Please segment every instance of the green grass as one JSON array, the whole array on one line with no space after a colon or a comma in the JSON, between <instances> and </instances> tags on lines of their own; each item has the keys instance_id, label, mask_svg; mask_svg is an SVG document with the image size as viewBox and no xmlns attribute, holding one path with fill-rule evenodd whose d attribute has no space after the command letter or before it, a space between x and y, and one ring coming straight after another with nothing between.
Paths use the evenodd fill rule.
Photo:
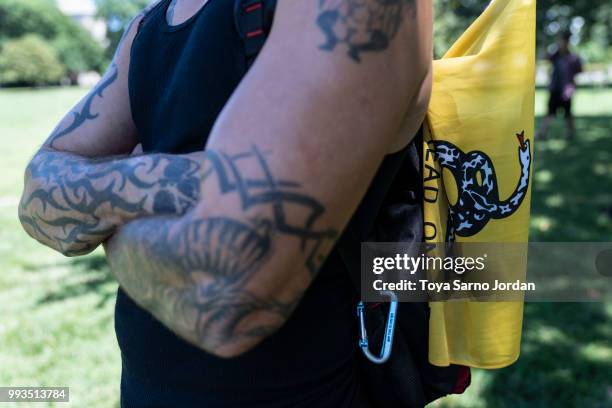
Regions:
<instances>
[{"instance_id":1,"label":"green grass","mask_svg":"<svg viewBox=\"0 0 612 408\"><path fill-rule=\"evenodd\" d=\"M71 386L71 407L112 407L118 405L120 358L113 327L113 313L116 284L110 279L104 258L100 254L76 259L65 258L37 244L23 233L16 216L16 209L23 181L23 169L30 157L50 132L55 123L85 92L79 89L32 91L0 91L0 158L0 276L0 386ZM41 407L55 405L35 404Z\"/></svg>"},{"instance_id":2,"label":"green grass","mask_svg":"<svg viewBox=\"0 0 612 408\"><path fill-rule=\"evenodd\" d=\"M560 117L549 131L549 139L541 143L536 142L535 168L533 190L532 241L603 241L607 242L612 241L612 90L594 91L578 91L575 103L577 137L569 142L565 138L564 122ZM545 93L538 93L537 104L537 112L541 114L546 110Z\"/></svg>"},{"instance_id":3,"label":"green grass","mask_svg":"<svg viewBox=\"0 0 612 408\"><path fill-rule=\"evenodd\" d=\"M118 404L120 358L113 330L113 310L116 286L110 277L101 253L79 259L66 259L35 243L23 233L16 218L16 207L22 185L22 172L29 158L60 117L85 91L78 89L32 91L0 91L0 199L0 385L71 386L71 403L57 406L88 407L112 407ZM465 395L446 399L433 405L447 407L609 407L612 403L612 305L596 304L528 304L526 308L522 354L519 361L507 369L495 371L475 370L473 384ZM612 241L612 90L580 90L576 105L578 136L571 144L563 140L562 120L552 126L549 141L536 143L536 166L533 196L532 241ZM545 106L545 94L537 93L537 112L542 113Z\"/></svg>"},{"instance_id":4,"label":"green grass","mask_svg":"<svg viewBox=\"0 0 612 408\"><path fill-rule=\"evenodd\" d=\"M561 407L600 408L612 406L612 304L528 303L525 308L522 348L520 360L509 368L496 371L473 370L474 376L472 385L465 395L448 398L433 405L441 407L464 407L468 408L491 407ZM550 127L547 141L536 141L535 165L532 204L531 240L541 242L612 241L612 90L580 90L576 96L575 106L577 137L571 142L565 140L564 121L560 118ZM536 99L536 113L540 116L546 112L546 94L538 91Z\"/></svg>"}]
</instances>

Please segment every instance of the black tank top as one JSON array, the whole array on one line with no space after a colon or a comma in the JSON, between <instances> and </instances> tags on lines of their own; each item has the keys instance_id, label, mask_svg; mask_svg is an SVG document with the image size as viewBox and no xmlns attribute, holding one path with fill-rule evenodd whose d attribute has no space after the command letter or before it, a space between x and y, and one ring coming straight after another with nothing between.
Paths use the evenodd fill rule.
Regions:
<instances>
[{"instance_id":1,"label":"black tank top","mask_svg":"<svg viewBox=\"0 0 612 408\"><path fill-rule=\"evenodd\" d=\"M357 391L355 360L357 349L357 330L355 314L355 291L338 251L334 250L293 315L280 330L249 352L234 359L220 359L193 346L178 337L132 301L123 291L119 288L115 312L116 332L122 356L121 407L266 407L351 407ZM129 76L129 93L133 117L145 152L186 153L204 149L207 138L218 115L246 72L246 59L243 45L234 25L233 0L211 0L194 16L178 26L168 26L165 15L170 0L164 0L149 13L133 43Z\"/></svg>"}]
</instances>

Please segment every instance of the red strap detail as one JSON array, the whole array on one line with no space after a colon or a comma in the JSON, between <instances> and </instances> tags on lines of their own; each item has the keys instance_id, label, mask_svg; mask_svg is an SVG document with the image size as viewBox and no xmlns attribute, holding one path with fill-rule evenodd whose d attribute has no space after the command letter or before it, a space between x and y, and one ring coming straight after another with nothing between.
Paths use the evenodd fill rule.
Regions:
<instances>
[{"instance_id":1,"label":"red strap detail","mask_svg":"<svg viewBox=\"0 0 612 408\"><path fill-rule=\"evenodd\" d=\"M249 38L250 38L264 34L264 33L263 29L257 29L252 31L251 31L246 34L246 37Z\"/></svg>"},{"instance_id":2,"label":"red strap detail","mask_svg":"<svg viewBox=\"0 0 612 408\"><path fill-rule=\"evenodd\" d=\"M454 394L463 394L471 382L471 373L470 368L462 365L459 369L459 374L455 385L452 392Z\"/></svg>"},{"instance_id":3,"label":"red strap detail","mask_svg":"<svg viewBox=\"0 0 612 408\"><path fill-rule=\"evenodd\" d=\"M248 13L249 13L261 8L262 6L262 4L260 3L256 3L250 6L246 7L245 11Z\"/></svg>"}]
</instances>

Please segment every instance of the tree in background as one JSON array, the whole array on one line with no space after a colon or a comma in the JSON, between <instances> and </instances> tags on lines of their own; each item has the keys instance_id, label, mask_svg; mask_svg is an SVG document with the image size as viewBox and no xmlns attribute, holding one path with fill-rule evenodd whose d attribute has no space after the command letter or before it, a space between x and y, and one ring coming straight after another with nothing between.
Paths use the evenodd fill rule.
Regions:
<instances>
[{"instance_id":1,"label":"tree in background","mask_svg":"<svg viewBox=\"0 0 612 408\"><path fill-rule=\"evenodd\" d=\"M74 81L77 73L90 70L103 71L114 51L129 20L147 5L152 0L95 0L98 16L104 19L108 26L108 47L104 51L88 32L59 11L54 0L0 0L0 56L7 44L30 34L37 34L38 46L41 40L53 50L65 73ZM548 46L553 43L561 31L570 30L573 34L572 40L578 51L588 62L609 62L612 58L612 2L608 0L537 0L537 28L538 50L539 56L543 57ZM486 7L490 0L434 0L436 13L435 41L434 41L436 57L441 57L449 47ZM0 76L0 84L12 75ZM43 78L55 78L55 75L49 75Z\"/></svg>"},{"instance_id":2,"label":"tree in background","mask_svg":"<svg viewBox=\"0 0 612 408\"><path fill-rule=\"evenodd\" d=\"M59 82L65 72L65 68L60 62L55 51L46 41L36 34L27 34L17 39L6 41L0 54L0 83L9 84L17 86L28 85L42 85Z\"/></svg>"},{"instance_id":3,"label":"tree in background","mask_svg":"<svg viewBox=\"0 0 612 408\"><path fill-rule=\"evenodd\" d=\"M469 26L483 11L489 2L480 0L434 0L435 15L434 38L434 50L436 58L440 58Z\"/></svg>"},{"instance_id":4,"label":"tree in background","mask_svg":"<svg viewBox=\"0 0 612 408\"><path fill-rule=\"evenodd\" d=\"M106 63L103 49L91 36L88 32L62 13L52 0L0 0L0 55L5 53L7 46L30 35L38 36L35 42L39 51L46 47L53 50L63 70L74 82L77 73L92 70L101 71ZM55 83L55 75L42 75L39 81L35 81L30 84ZM28 37L26 44L32 43L32 38ZM30 64L36 64L37 59L33 59ZM2 83L7 84L5 74ZM21 55L25 58L26 54Z\"/></svg>"},{"instance_id":5,"label":"tree in background","mask_svg":"<svg viewBox=\"0 0 612 408\"><path fill-rule=\"evenodd\" d=\"M107 37L109 41L109 45L106 52L107 58L111 58L117 46L125 28L129 21L150 3L150 0L95 0L98 16L104 19L107 23L108 28L107 33Z\"/></svg>"},{"instance_id":6,"label":"tree in background","mask_svg":"<svg viewBox=\"0 0 612 408\"><path fill-rule=\"evenodd\" d=\"M544 56L547 47L555 41L561 32L568 30L572 32L573 36L572 40L586 59L592 62L606 62L612 59L611 45L612 41L612 3L608 0L537 0L537 42L539 55ZM435 34L435 45L436 57L442 56L447 49L488 5L489 0L435 0L436 19Z\"/></svg>"},{"instance_id":7,"label":"tree in background","mask_svg":"<svg viewBox=\"0 0 612 408\"><path fill-rule=\"evenodd\" d=\"M612 58L612 3L608 0L538 0L537 4L538 12L537 18L538 34L538 45L543 54L544 49L556 40L562 31L570 31L572 35L572 42L577 48L581 55L591 62L609 62Z\"/></svg>"}]
</instances>

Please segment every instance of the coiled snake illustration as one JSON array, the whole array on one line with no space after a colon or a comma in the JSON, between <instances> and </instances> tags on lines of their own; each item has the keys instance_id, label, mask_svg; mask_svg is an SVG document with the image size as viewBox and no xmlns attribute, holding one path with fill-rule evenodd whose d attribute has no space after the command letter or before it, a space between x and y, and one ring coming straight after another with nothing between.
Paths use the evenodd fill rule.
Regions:
<instances>
[{"instance_id":1,"label":"coiled snake illustration","mask_svg":"<svg viewBox=\"0 0 612 408\"><path fill-rule=\"evenodd\" d=\"M449 170L454 177L458 191L458 199L454 205L449 204L446 242L453 242L456 236L467 237L475 235L483 229L491 219L501 219L509 217L516 212L527 195L530 177L531 159L530 141L525 139L524 131L516 135L519 142L518 154L521 170L521 174L514 192L508 199L501 201L499 195L498 181L492 160L488 155L480 151L463 152L458 147L447 141L433 141L434 155L441 167Z\"/></svg>"}]
</instances>

